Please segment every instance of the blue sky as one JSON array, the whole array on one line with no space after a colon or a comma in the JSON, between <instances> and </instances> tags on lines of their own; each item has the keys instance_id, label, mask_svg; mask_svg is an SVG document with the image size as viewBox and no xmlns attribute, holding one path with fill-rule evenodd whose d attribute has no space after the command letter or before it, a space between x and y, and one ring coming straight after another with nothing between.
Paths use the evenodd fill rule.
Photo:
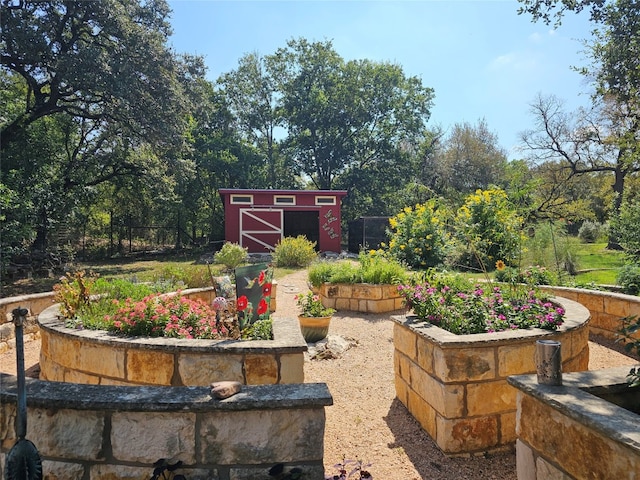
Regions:
<instances>
[{"instance_id":1,"label":"blue sky","mask_svg":"<svg viewBox=\"0 0 640 480\"><path fill-rule=\"evenodd\" d=\"M518 4L515 0L439 1L429 0L383 1L361 0L286 1L214 0L171 0L173 36L170 41L177 52L201 55L205 58L209 79L215 81L220 75L236 68L239 60L246 53L272 54L290 39L303 37L311 41L331 40L337 53L347 60L364 58L376 61L388 61L401 65L406 76L419 76L423 84L435 90L435 100L429 124L449 129L456 123L469 122L473 124L484 117L490 130L498 135L499 144L508 151L510 159L523 157L517 150L519 133L534 126L529 107L537 94L553 94L566 101L567 108L571 110L589 103L589 87L581 76L570 67L587 64L581 40L588 39L592 28L586 14L567 16L557 31L541 23L533 24L528 15L517 15Z\"/></svg>"}]
</instances>

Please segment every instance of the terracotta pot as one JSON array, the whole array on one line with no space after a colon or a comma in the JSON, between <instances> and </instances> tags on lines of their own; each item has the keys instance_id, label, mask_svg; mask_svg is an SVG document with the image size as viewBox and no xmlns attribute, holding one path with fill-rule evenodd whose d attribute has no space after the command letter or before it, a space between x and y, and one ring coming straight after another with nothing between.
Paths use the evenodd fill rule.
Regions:
<instances>
[{"instance_id":1,"label":"terracotta pot","mask_svg":"<svg viewBox=\"0 0 640 480\"><path fill-rule=\"evenodd\" d=\"M302 333L304 338L307 343L313 343L323 339L327 336L331 319L331 316L323 317L310 317L298 316L298 318Z\"/></svg>"}]
</instances>

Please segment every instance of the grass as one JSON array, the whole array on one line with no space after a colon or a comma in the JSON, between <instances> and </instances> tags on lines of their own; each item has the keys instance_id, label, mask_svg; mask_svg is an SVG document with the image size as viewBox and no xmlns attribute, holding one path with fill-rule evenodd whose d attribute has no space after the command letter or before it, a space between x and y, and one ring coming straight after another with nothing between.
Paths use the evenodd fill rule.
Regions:
<instances>
[{"instance_id":1,"label":"grass","mask_svg":"<svg viewBox=\"0 0 640 480\"><path fill-rule=\"evenodd\" d=\"M606 243L597 243L589 244L581 243L576 245L574 253L578 268L578 274L575 278L575 281L581 283L612 284L616 284L616 278L619 271L625 262L624 252L606 249Z\"/></svg>"},{"instance_id":2,"label":"grass","mask_svg":"<svg viewBox=\"0 0 640 480\"><path fill-rule=\"evenodd\" d=\"M577 276L571 276L566 273L562 273L562 283L569 285L573 284L584 285L590 284L603 285L615 285L618 273L620 269L625 263L625 256L622 251L610 250L606 248L607 243L594 243L590 244L581 242L576 238L571 238L569 250L577 266L578 272ZM464 273L469 278L485 279L485 274L474 272L476 273ZM545 266L552 271L557 273L557 266L553 264Z\"/></svg>"},{"instance_id":3,"label":"grass","mask_svg":"<svg viewBox=\"0 0 640 480\"><path fill-rule=\"evenodd\" d=\"M95 262L79 262L74 266L74 270L83 270L87 272L93 272L106 279L116 278L141 282L151 282L163 279L173 278L184 281L191 288L211 286L210 274L207 265L196 263L200 257L199 253L184 253L176 255L159 256L151 258L120 258L107 261ZM3 286L1 293L2 297L8 297L18 295L51 291L54 285L59 282L59 276L51 278L34 278L22 279ZM278 279L297 270L292 268L274 268L274 278ZM222 265L211 264L211 273L215 276L228 274Z\"/></svg>"}]
</instances>

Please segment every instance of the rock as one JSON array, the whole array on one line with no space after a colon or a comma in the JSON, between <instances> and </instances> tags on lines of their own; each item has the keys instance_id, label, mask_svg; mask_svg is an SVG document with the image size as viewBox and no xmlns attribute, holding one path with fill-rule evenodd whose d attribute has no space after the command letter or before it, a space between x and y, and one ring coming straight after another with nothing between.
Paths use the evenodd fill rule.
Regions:
<instances>
[{"instance_id":1,"label":"rock","mask_svg":"<svg viewBox=\"0 0 640 480\"><path fill-rule=\"evenodd\" d=\"M242 387L241 383L237 381L222 381L218 382L211 383L211 394L214 398L221 399L225 399L230 397L240 392Z\"/></svg>"},{"instance_id":2,"label":"rock","mask_svg":"<svg viewBox=\"0 0 640 480\"><path fill-rule=\"evenodd\" d=\"M319 341L314 344L309 344L307 353L310 360L333 359L339 358L349 349L358 345L358 341L352 338L347 338L337 335L329 335L324 339Z\"/></svg>"}]
</instances>

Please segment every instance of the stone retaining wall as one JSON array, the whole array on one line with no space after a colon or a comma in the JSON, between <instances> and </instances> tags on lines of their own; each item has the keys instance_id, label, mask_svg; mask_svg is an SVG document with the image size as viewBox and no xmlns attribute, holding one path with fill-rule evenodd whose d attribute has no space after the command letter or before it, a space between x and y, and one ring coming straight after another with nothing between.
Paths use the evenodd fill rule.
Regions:
<instances>
[{"instance_id":1,"label":"stone retaining wall","mask_svg":"<svg viewBox=\"0 0 640 480\"><path fill-rule=\"evenodd\" d=\"M640 416L589 393L594 387L608 389L624 383L629 367L619 367L610 369L563 375L563 386L539 385L535 376L516 376L509 379L510 384L518 389L517 407L518 411L516 454L518 480L563 479L575 478L606 479L636 479L640 477Z\"/></svg>"},{"instance_id":2,"label":"stone retaining wall","mask_svg":"<svg viewBox=\"0 0 640 480\"><path fill-rule=\"evenodd\" d=\"M333 308L339 311L344 310L355 311L367 313L381 313L399 310L403 308L403 299L398 292L397 286L385 284L381 285L371 284L339 284L325 283L318 288L318 293L324 306L328 308Z\"/></svg>"},{"instance_id":3,"label":"stone retaining wall","mask_svg":"<svg viewBox=\"0 0 640 480\"><path fill-rule=\"evenodd\" d=\"M266 478L269 468L278 463L284 463L287 469L299 466L305 474L304 478L319 480L323 478L323 443L325 420L324 407L332 404L332 398L325 384L245 386L240 393L225 400L213 400L207 387L127 387L84 385L43 381L27 378L27 438L34 443L42 458L45 478L72 480L111 480L115 479L148 480L153 472L153 463L162 458L185 462L178 472L190 480L246 480ZM7 453L16 441L14 428L17 399L17 378L0 373L0 471L4 471Z\"/></svg>"},{"instance_id":4,"label":"stone retaining wall","mask_svg":"<svg viewBox=\"0 0 640 480\"><path fill-rule=\"evenodd\" d=\"M589 311L578 303L565 299L555 298L566 310L565 323L555 332L538 329L505 331L485 334L455 335L426 322L421 322L414 316L394 316L394 360L396 393L398 398L443 451L448 455L481 454L487 451L513 448L516 438L516 390L506 382L509 375L537 372L534 357L536 339L555 339L562 343L562 368L565 372L587 370L589 357L588 342Z\"/></svg>"},{"instance_id":5,"label":"stone retaining wall","mask_svg":"<svg viewBox=\"0 0 640 480\"><path fill-rule=\"evenodd\" d=\"M0 299L0 354L15 348L15 330L12 320L12 311L19 307L28 309L28 314L23 329L24 337L25 341L32 340L39 338L39 330L37 322L37 316L45 309L49 307L53 304L54 292L47 292L37 294L23 295Z\"/></svg>"},{"instance_id":6,"label":"stone retaining wall","mask_svg":"<svg viewBox=\"0 0 640 480\"><path fill-rule=\"evenodd\" d=\"M247 384L269 384L304 383L304 352L308 350L296 318L273 320L274 340L212 340L138 337L124 338L102 331L67 328L59 318L57 306L53 306L41 313L38 320L41 328L40 378L44 380L90 384L117 385L205 386L215 381L232 380ZM210 292L194 292L195 295L209 295Z\"/></svg>"},{"instance_id":7,"label":"stone retaining wall","mask_svg":"<svg viewBox=\"0 0 640 480\"><path fill-rule=\"evenodd\" d=\"M621 326L620 318L635 315L640 316L640 296L635 296L609 292L565 287L549 286L539 286L541 290L549 291L555 295L564 297L582 304L591 312L590 329L592 333L614 340L618 338L618 331ZM636 338L640 339L640 332L636 333Z\"/></svg>"}]
</instances>

